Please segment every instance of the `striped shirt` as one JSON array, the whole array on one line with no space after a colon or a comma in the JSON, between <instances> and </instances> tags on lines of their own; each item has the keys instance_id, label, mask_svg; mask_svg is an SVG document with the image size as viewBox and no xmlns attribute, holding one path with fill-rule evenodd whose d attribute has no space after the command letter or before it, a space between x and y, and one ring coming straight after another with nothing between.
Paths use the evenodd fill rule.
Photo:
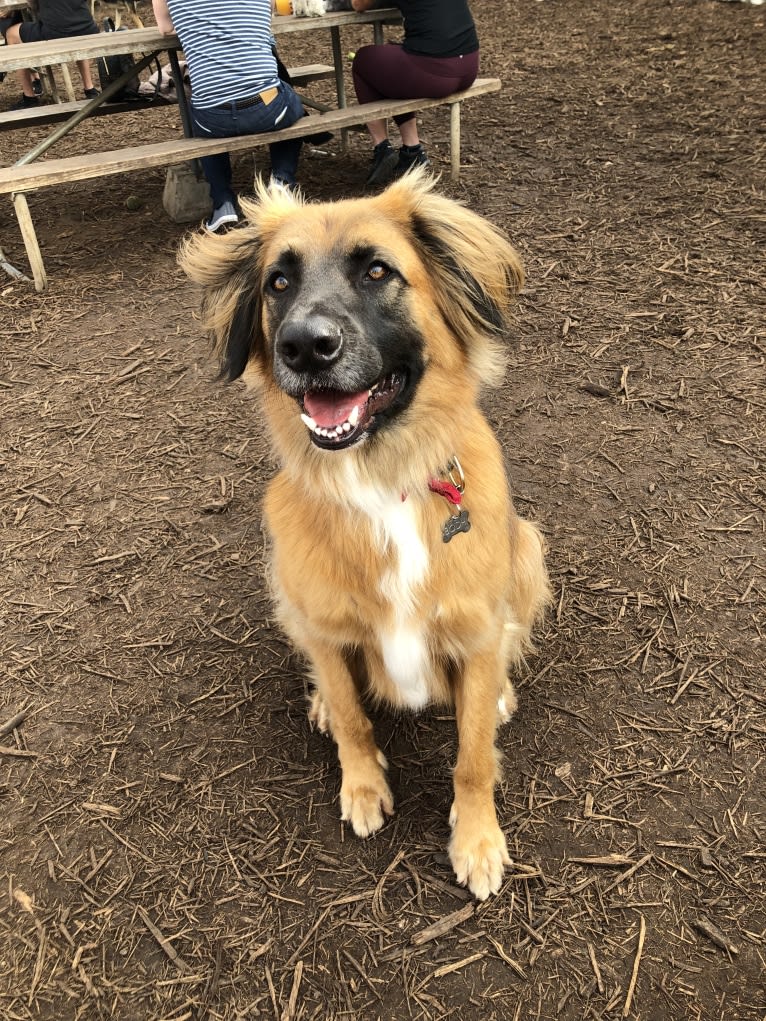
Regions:
<instances>
[{"instance_id":1,"label":"striped shirt","mask_svg":"<svg viewBox=\"0 0 766 1021\"><path fill-rule=\"evenodd\" d=\"M272 0L167 0L169 12L183 49L191 80L193 105L199 109L211 108L238 99L248 98L278 84L276 61L271 50L271 30Z\"/></svg>"}]
</instances>

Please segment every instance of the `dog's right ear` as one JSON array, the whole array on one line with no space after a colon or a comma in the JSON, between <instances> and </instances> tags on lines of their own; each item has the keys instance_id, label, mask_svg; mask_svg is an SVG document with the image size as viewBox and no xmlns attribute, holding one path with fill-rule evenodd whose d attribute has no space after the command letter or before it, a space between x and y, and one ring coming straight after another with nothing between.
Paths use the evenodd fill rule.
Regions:
<instances>
[{"instance_id":1,"label":"dog's right ear","mask_svg":"<svg viewBox=\"0 0 766 1021\"><path fill-rule=\"evenodd\" d=\"M186 274L203 288L202 305L202 326L213 338L215 349L221 360L221 376L231 381L241 376L249 362L265 350L263 328L259 254L261 247L257 225L249 224L225 234L199 234L189 237L182 243L179 253L179 264Z\"/></svg>"}]
</instances>

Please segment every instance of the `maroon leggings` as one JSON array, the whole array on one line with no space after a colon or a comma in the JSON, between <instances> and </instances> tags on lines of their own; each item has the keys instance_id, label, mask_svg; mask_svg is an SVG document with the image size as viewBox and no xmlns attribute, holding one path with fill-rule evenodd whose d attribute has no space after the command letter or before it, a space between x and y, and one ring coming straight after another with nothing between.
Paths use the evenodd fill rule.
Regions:
<instances>
[{"instance_id":1,"label":"maroon leggings","mask_svg":"<svg viewBox=\"0 0 766 1021\"><path fill-rule=\"evenodd\" d=\"M438 58L409 53L399 44L369 45L358 49L352 65L353 80L358 102L363 103L384 99L441 98L469 87L477 77L479 65L479 52L453 57ZM414 112L394 116L394 120L398 125L417 116Z\"/></svg>"}]
</instances>

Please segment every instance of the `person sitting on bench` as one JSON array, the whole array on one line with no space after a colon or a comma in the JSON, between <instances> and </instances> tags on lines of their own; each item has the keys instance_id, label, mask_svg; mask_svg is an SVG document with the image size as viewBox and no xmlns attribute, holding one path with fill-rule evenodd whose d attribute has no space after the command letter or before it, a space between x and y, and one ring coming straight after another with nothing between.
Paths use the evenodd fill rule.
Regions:
<instances>
[{"instance_id":1,"label":"person sitting on bench","mask_svg":"<svg viewBox=\"0 0 766 1021\"><path fill-rule=\"evenodd\" d=\"M7 44L29 43L81 35L97 34L99 30L92 16L89 0L35 0L29 4L36 19L31 21L13 19L10 24L1 26ZM13 109L39 104L39 97L34 86L36 76L30 69L20 69L18 75L22 89L22 98ZM95 98L100 92L93 85L89 60L78 60L77 64L86 98Z\"/></svg>"},{"instance_id":2,"label":"person sitting on bench","mask_svg":"<svg viewBox=\"0 0 766 1021\"><path fill-rule=\"evenodd\" d=\"M441 98L470 87L477 77L479 66L479 42L473 18L466 0L392 0L392 5L401 11L404 23L404 38L402 44L367 45L358 49L352 63L353 82L359 104L389 99ZM415 111L393 117L400 131L402 144L397 154L387 136L385 119L377 120L367 124L374 146L366 187L380 186L417 165L428 166L429 161L419 138ZM354 11L365 11L374 6L375 0L350 0Z\"/></svg>"},{"instance_id":3,"label":"person sitting on bench","mask_svg":"<svg viewBox=\"0 0 766 1021\"><path fill-rule=\"evenodd\" d=\"M189 68L192 90L191 101L192 125L195 136L213 138L265 133L288 127L304 116L303 103L291 86L279 78L271 37L272 0L152 0L158 29L164 34L177 33ZM214 232L238 223L237 199L232 186L232 166L227 152L201 158L202 167L210 188L213 212L206 224L207 229ZM302 139L270 143L271 180L290 189L297 187L296 175Z\"/></svg>"}]
</instances>

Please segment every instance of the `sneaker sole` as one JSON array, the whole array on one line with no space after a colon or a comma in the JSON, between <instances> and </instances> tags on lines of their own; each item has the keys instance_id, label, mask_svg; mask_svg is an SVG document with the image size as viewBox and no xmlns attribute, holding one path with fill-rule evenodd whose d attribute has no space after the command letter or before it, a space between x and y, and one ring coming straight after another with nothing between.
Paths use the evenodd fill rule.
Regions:
<instances>
[{"instance_id":1,"label":"sneaker sole","mask_svg":"<svg viewBox=\"0 0 766 1021\"><path fill-rule=\"evenodd\" d=\"M226 215L218 220L206 223L205 228L208 232L215 233L223 226L232 225L239 222L239 217L235 215Z\"/></svg>"}]
</instances>

